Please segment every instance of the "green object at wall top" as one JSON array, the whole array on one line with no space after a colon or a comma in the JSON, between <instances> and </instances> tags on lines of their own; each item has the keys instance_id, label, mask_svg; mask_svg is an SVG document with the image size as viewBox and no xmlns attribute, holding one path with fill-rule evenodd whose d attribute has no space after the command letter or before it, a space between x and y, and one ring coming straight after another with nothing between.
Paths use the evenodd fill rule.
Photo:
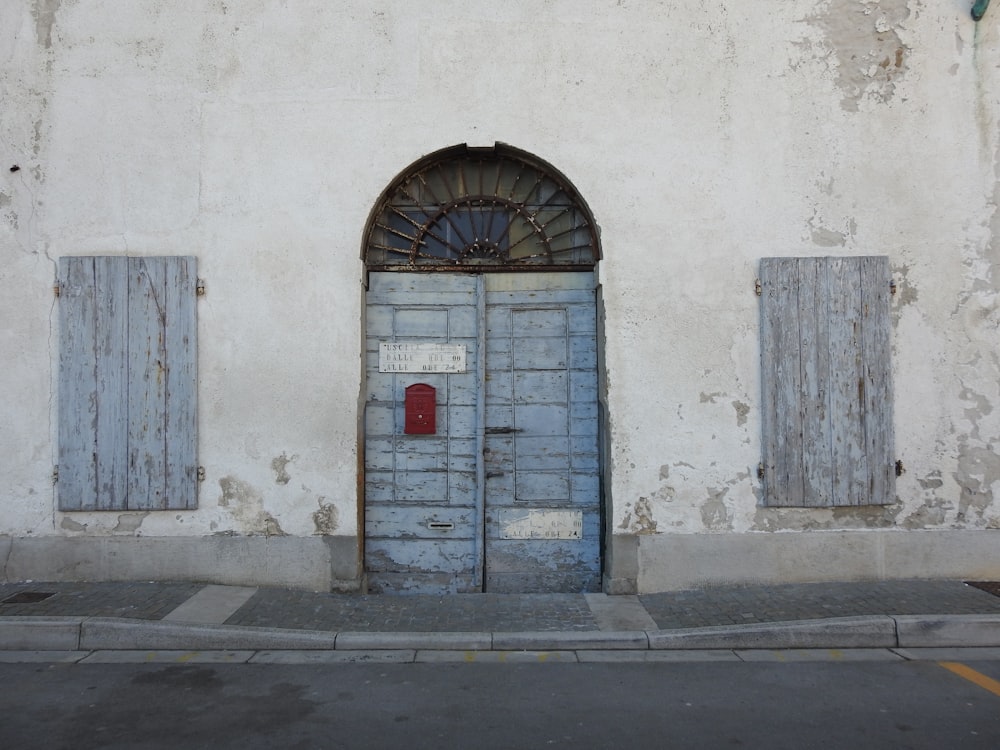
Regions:
<instances>
[{"instance_id":1,"label":"green object at wall top","mask_svg":"<svg viewBox=\"0 0 1000 750\"><path fill-rule=\"evenodd\" d=\"M975 21L981 20L985 14L990 4L990 0L976 0L972 8L972 16Z\"/></svg>"}]
</instances>

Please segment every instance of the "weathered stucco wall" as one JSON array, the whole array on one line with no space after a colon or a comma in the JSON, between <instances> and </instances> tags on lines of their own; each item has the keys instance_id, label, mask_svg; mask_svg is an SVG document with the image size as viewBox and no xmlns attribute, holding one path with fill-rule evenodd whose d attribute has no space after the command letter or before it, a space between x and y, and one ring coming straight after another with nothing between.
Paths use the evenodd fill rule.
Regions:
<instances>
[{"instance_id":1,"label":"weathered stucco wall","mask_svg":"<svg viewBox=\"0 0 1000 750\"><path fill-rule=\"evenodd\" d=\"M649 590L673 586L676 535L711 535L713 553L732 556L713 578L755 575L740 551L748 539L791 533L990 529L1000 526L998 245L998 10L974 25L965 0L762 0L752 3L555 1L544 3L405 2L94 0L10 0L0 5L0 355L9 415L0 437L0 533L18 538L330 537L356 550L362 279L359 249L368 211L393 176L420 156L450 144L508 142L553 164L573 181L602 227L609 446L609 517L617 574ZM197 512L64 514L54 511L56 319L52 288L56 259L64 254L196 254L208 294L199 301L200 463L207 469ZM888 254L899 290L893 301L896 451L905 464L895 504L880 508L809 510L761 508L758 301L752 287L762 255ZM898 574L874 565L850 575ZM342 552L337 576L352 575Z\"/></svg>"},{"instance_id":2,"label":"weathered stucco wall","mask_svg":"<svg viewBox=\"0 0 1000 750\"><path fill-rule=\"evenodd\" d=\"M699 144L697 174L716 169L717 186L690 183L691 167L680 170L699 206L684 206L678 227L669 208L660 273L608 263L609 273L626 272L631 304L621 306L621 328L662 331L658 354L666 397L660 408L643 405L637 424L614 410L623 439L615 440L616 459L629 468L615 485L621 529L641 533L804 529L996 527L1000 513L991 500L996 473L997 323L993 236L996 180L996 76L988 57L996 48L996 26L975 26L955 3L943 8L915 2L842 2L798 3L761 24L757 7L719 21L714 38L730 38L730 55L716 58L739 97L712 96L718 110L700 129L716 133ZM888 254L900 290L893 301L897 451L908 471L898 482L899 503L886 508L824 510L767 510L752 499L759 486L754 476L759 454L756 301L749 292L760 255ZM650 379L642 368L625 368L621 393L639 392ZM609 355L611 377L627 351ZM655 309L641 302L659 296ZM775 32L786 44L774 45Z\"/></svg>"}]
</instances>

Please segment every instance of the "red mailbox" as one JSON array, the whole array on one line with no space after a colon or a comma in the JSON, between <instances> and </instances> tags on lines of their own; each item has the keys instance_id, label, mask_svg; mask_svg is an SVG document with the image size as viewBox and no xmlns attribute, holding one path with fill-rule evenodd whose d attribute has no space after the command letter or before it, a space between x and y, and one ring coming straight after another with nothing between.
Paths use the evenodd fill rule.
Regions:
<instances>
[{"instance_id":1,"label":"red mailbox","mask_svg":"<svg viewBox=\"0 0 1000 750\"><path fill-rule=\"evenodd\" d=\"M405 411L404 434L436 434L436 388L424 383L418 383L408 386L405 390Z\"/></svg>"}]
</instances>

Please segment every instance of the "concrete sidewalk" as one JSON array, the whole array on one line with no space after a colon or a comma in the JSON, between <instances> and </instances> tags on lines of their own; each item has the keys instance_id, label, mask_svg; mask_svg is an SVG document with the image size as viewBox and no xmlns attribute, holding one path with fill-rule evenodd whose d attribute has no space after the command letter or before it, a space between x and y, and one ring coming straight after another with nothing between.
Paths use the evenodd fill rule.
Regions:
<instances>
[{"instance_id":1,"label":"concrete sidewalk","mask_svg":"<svg viewBox=\"0 0 1000 750\"><path fill-rule=\"evenodd\" d=\"M1000 648L1000 597L958 581L894 581L890 582L797 584L781 586L715 586L696 590L637 596L590 594L403 596L354 595L180 583L0 583L0 650L81 653L125 651L223 651L247 653L293 651L469 654L476 653L572 652L593 657L614 652L661 654L677 650L846 649Z\"/></svg>"}]
</instances>

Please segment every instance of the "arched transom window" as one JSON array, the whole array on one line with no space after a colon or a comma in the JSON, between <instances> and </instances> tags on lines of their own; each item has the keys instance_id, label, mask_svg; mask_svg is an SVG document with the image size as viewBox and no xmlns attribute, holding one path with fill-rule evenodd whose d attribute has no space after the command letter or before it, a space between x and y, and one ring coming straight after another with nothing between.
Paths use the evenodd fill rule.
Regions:
<instances>
[{"instance_id":1,"label":"arched transom window","mask_svg":"<svg viewBox=\"0 0 1000 750\"><path fill-rule=\"evenodd\" d=\"M438 270L450 266L477 271L556 268L592 268L599 258L598 234L592 216L569 182L554 169L522 152L499 144L493 148L478 149L460 146L435 153L411 166L390 186L374 209L366 236L365 259L368 269L417 270Z\"/></svg>"}]
</instances>

